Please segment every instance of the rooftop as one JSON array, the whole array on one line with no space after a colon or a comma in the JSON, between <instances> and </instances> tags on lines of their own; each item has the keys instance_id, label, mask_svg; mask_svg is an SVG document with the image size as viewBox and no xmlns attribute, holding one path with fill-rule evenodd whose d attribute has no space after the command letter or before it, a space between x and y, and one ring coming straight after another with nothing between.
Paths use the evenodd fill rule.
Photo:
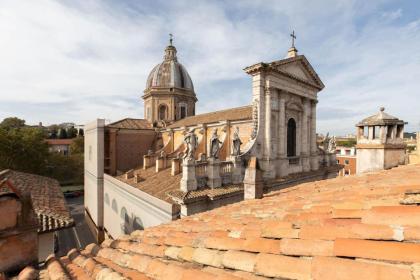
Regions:
<instances>
[{"instance_id":1,"label":"rooftop","mask_svg":"<svg viewBox=\"0 0 420 280\"><path fill-rule=\"evenodd\" d=\"M73 250L61 259L51 257L47 263L48 270L41 273L41 278L59 279L100 279L230 279L298 279L329 280L344 279L407 280L420 279L420 165L409 165L375 173L345 177L303 184L266 195L263 199L245 201L188 217L142 231L136 231L115 241L107 240L101 245L91 244L81 251Z\"/></svg>"},{"instance_id":2,"label":"rooftop","mask_svg":"<svg viewBox=\"0 0 420 280\"><path fill-rule=\"evenodd\" d=\"M248 120L252 120L252 106L243 106L245 107L240 107L224 110L207 113L197 115L193 116L187 117L176 122L169 126L169 128L175 128L187 126L191 126L200 124L213 123L221 121L231 121Z\"/></svg>"},{"instance_id":3,"label":"rooftop","mask_svg":"<svg viewBox=\"0 0 420 280\"><path fill-rule=\"evenodd\" d=\"M366 118L359 122L356 126L375 125L379 125L398 124L404 124L404 121L400 120L396 117L390 115L384 112L386 108L382 107L381 107L379 112L376 114Z\"/></svg>"},{"instance_id":4,"label":"rooftop","mask_svg":"<svg viewBox=\"0 0 420 280\"><path fill-rule=\"evenodd\" d=\"M106 127L110 128L125 129L151 129L153 128L151 123L144 119L125 118L116 122L111 123L106 126Z\"/></svg>"},{"instance_id":5,"label":"rooftop","mask_svg":"<svg viewBox=\"0 0 420 280\"><path fill-rule=\"evenodd\" d=\"M71 145L73 143L73 139L46 139L46 141L48 144L49 145Z\"/></svg>"},{"instance_id":6,"label":"rooftop","mask_svg":"<svg viewBox=\"0 0 420 280\"><path fill-rule=\"evenodd\" d=\"M0 181L6 179L13 185L20 194L30 194L32 204L40 226L39 232L46 232L68 227L73 226L74 222L67 207L64 197L59 184L55 179L27 173L10 170L0 171Z\"/></svg>"}]
</instances>

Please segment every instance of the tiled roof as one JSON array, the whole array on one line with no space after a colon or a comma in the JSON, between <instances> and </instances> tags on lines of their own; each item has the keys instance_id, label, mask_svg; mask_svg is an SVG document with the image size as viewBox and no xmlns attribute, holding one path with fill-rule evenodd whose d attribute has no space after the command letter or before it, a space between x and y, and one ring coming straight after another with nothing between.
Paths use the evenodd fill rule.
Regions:
<instances>
[{"instance_id":1,"label":"tiled roof","mask_svg":"<svg viewBox=\"0 0 420 280\"><path fill-rule=\"evenodd\" d=\"M73 139L48 139L45 141L49 144L47 145L71 145L73 141Z\"/></svg>"},{"instance_id":2,"label":"tiled roof","mask_svg":"<svg viewBox=\"0 0 420 280\"><path fill-rule=\"evenodd\" d=\"M366 118L359 122L356 126L375 125L399 124L404 124L404 121L399 119L384 112L385 108L381 107L379 112L376 114Z\"/></svg>"},{"instance_id":3,"label":"tiled roof","mask_svg":"<svg viewBox=\"0 0 420 280\"><path fill-rule=\"evenodd\" d=\"M186 126L190 126L200 124L213 123L221 121L227 121L248 120L252 120L252 106L246 106L224 110L207 113L188 117L180 120L176 122L169 126L169 128L176 128Z\"/></svg>"},{"instance_id":4,"label":"tiled roof","mask_svg":"<svg viewBox=\"0 0 420 280\"><path fill-rule=\"evenodd\" d=\"M108 124L106 127L112 128L127 129L151 129L153 128L151 123L144 119L125 118L116 122Z\"/></svg>"},{"instance_id":5,"label":"tiled roof","mask_svg":"<svg viewBox=\"0 0 420 280\"><path fill-rule=\"evenodd\" d=\"M91 244L81 251L73 250L61 259L50 258L47 268L51 279L81 279L279 279L348 280L364 279L385 280L419 280L420 271L420 165L410 165L372 174L345 177L303 184L273 193L259 200L249 200L219 208L141 231L136 231L115 241L107 240L101 245Z\"/></svg>"},{"instance_id":6,"label":"tiled roof","mask_svg":"<svg viewBox=\"0 0 420 280\"><path fill-rule=\"evenodd\" d=\"M4 170L0 172L0 180L7 179L21 194L30 193L32 204L40 225L39 232L45 232L73 226L74 222L67 208L65 200L59 184L55 179L27 173L10 170Z\"/></svg>"},{"instance_id":7,"label":"tiled roof","mask_svg":"<svg viewBox=\"0 0 420 280\"><path fill-rule=\"evenodd\" d=\"M153 196L170 203L174 203L166 193L179 189L182 173L175 176L171 176L171 169L167 168L156 173L154 166L146 169L139 168L134 170L133 174L138 174L142 180L136 184L134 177L132 178L126 179L125 174L120 175L115 178L130 185ZM166 178L163 181L162 178Z\"/></svg>"}]
</instances>

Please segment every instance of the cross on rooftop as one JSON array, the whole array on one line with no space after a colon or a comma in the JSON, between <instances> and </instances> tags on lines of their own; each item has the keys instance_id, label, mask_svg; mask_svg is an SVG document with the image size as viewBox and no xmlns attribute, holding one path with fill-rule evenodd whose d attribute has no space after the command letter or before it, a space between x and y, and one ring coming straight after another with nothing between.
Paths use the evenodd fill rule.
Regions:
<instances>
[{"instance_id":1,"label":"cross on rooftop","mask_svg":"<svg viewBox=\"0 0 420 280\"><path fill-rule=\"evenodd\" d=\"M172 47L173 38L173 34L170 33L169 35L170 39L169 42L170 40L170 44Z\"/></svg>"},{"instance_id":2,"label":"cross on rooftop","mask_svg":"<svg viewBox=\"0 0 420 280\"><path fill-rule=\"evenodd\" d=\"M295 47L294 42L296 38L296 36L294 30L293 31L290 35L292 38L292 47L294 48Z\"/></svg>"}]
</instances>

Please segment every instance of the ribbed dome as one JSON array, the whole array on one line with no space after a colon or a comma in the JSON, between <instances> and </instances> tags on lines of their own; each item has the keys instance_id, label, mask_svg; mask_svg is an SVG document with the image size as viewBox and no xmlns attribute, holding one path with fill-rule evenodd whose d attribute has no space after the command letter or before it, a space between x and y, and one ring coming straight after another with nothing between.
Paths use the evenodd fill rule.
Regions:
<instances>
[{"instance_id":1,"label":"ribbed dome","mask_svg":"<svg viewBox=\"0 0 420 280\"><path fill-rule=\"evenodd\" d=\"M187 71L184 66L177 61L176 53L177 53L176 49L171 43L165 50L165 54L163 62L155 66L149 75L147 81L146 90L152 88L156 87L163 88L171 88L173 87L185 89L194 92L194 89L192 81Z\"/></svg>"}]
</instances>

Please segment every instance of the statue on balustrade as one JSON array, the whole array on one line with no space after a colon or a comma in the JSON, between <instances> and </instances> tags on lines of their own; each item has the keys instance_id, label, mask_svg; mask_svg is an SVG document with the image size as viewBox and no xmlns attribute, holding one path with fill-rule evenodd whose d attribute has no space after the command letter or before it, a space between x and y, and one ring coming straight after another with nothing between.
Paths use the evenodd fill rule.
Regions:
<instances>
[{"instance_id":1,"label":"statue on balustrade","mask_svg":"<svg viewBox=\"0 0 420 280\"><path fill-rule=\"evenodd\" d=\"M184 151L184 160L188 160L187 161L196 159L195 158L195 152L197 148L198 144L198 137L195 135L194 130L192 127L187 133L184 138L184 143L186 144L186 148Z\"/></svg>"},{"instance_id":2,"label":"statue on balustrade","mask_svg":"<svg viewBox=\"0 0 420 280\"><path fill-rule=\"evenodd\" d=\"M328 152L329 140L330 142L329 131L324 138L322 142L323 150L326 154Z\"/></svg>"},{"instance_id":3,"label":"statue on balustrade","mask_svg":"<svg viewBox=\"0 0 420 280\"><path fill-rule=\"evenodd\" d=\"M239 156L240 154L240 147L242 143L239 136L239 127L236 127L233 136L233 153L231 153L235 156Z\"/></svg>"},{"instance_id":4,"label":"statue on balustrade","mask_svg":"<svg viewBox=\"0 0 420 280\"><path fill-rule=\"evenodd\" d=\"M211 136L210 143L210 157L216 159L219 157L220 145L222 143L218 138L217 132L217 128L216 127L213 131L212 138Z\"/></svg>"},{"instance_id":5,"label":"statue on balustrade","mask_svg":"<svg viewBox=\"0 0 420 280\"><path fill-rule=\"evenodd\" d=\"M336 153L336 140L335 136L334 136L330 138L328 144L328 152L331 153Z\"/></svg>"}]
</instances>

